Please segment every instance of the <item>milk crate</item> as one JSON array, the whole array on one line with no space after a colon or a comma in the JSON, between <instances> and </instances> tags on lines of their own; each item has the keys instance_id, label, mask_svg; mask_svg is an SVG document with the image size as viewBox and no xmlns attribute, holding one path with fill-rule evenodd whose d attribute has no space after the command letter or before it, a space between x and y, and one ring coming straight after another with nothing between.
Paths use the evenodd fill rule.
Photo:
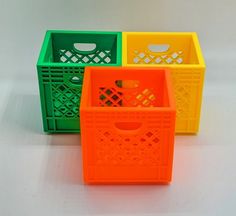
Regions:
<instances>
[{"instance_id":1,"label":"milk crate","mask_svg":"<svg viewBox=\"0 0 236 216\"><path fill-rule=\"evenodd\" d=\"M175 118L175 106L173 93L171 87L170 73L167 69L153 68L92 67L86 67L80 107L81 119L81 131L84 179L86 183L119 183L166 183L171 182L174 144Z\"/></svg>"},{"instance_id":2,"label":"milk crate","mask_svg":"<svg viewBox=\"0 0 236 216\"><path fill-rule=\"evenodd\" d=\"M117 66L121 65L121 32L101 32L79 31L72 31L50 30L46 34L41 50L38 61L37 66L41 103L41 107L43 119L44 132L55 133L67 133L80 132L79 115L79 108L84 70L85 66L90 65Z\"/></svg>"},{"instance_id":3,"label":"milk crate","mask_svg":"<svg viewBox=\"0 0 236 216\"><path fill-rule=\"evenodd\" d=\"M165 67L170 69L173 85L176 103L176 110L177 114L176 119L176 133L187 133L185 134L197 133L199 129L200 115L205 69L205 65L197 35L196 33L176 33L154 32L124 32L122 38L122 66L143 67Z\"/></svg>"}]
</instances>

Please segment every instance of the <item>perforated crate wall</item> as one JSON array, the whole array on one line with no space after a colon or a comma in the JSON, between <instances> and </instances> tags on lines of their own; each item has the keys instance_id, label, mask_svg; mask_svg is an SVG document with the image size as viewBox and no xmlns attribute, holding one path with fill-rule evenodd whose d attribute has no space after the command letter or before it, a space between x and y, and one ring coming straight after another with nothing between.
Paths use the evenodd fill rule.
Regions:
<instances>
[{"instance_id":1,"label":"perforated crate wall","mask_svg":"<svg viewBox=\"0 0 236 216\"><path fill-rule=\"evenodd\" d=\"M80 108L81 118L81 132L83 155L83 166L85 182L90 183L166 183L171 181L172 172L175 117L175 109L171 87L170 77L168 71L164 69L156 69L110 68L87 67L85 74Z\"/></svg>"},{"instance_id":2,"label":"perforated crate wall","mask_svg":"<svg viewBox=\"0 0 236 216\"><path fill-rule=\"evenodd\" d=\"M48 31L45 37L37 65L40 93L42 111L44 131L52 133L80 132L79 108L82 86L84 67L88 65L108 65L117 66L121 64L121 33L117 32L93 32L71 31ZM89 46L84 50L79 50L80 46L84 47L85 45ZM92 45L92 49L90 50L86 49Z\"/></svg>"},{"instance_id":3,"label":"perforated crate wall","mask_svg":"<svg viewBox=\"0 0 236 216\"><path fill-rule=\"evenodd\" d=\"M173 33L157 32L153 33L147 32L124 32L122 39L122 54L123 58L122 62L123 66L141 67L165 67L170 69L172 77L176 101L177 112L176 127L176 133L197 133L199 129L200 115L205 69L205 65L199 43L196 33Z\"/></svg>"}]
</instances>

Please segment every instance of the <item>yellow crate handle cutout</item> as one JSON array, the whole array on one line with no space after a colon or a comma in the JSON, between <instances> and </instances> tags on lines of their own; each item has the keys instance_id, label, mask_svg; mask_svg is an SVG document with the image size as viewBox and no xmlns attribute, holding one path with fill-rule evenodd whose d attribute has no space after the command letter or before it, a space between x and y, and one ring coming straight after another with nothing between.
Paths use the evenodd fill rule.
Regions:
<instances>
[{"instance_id":1,"label":"yellow crate handle cutout","mask_svg":"<svg viewBox=\"0 0 236 216\"><path fill-rule=\"evenodd\" d=\"M156 53L158 53L165 52L169 50L170 46L169 44L152 44L148 45L149 52L150 51Z\"/></svg>"}]
</instances>

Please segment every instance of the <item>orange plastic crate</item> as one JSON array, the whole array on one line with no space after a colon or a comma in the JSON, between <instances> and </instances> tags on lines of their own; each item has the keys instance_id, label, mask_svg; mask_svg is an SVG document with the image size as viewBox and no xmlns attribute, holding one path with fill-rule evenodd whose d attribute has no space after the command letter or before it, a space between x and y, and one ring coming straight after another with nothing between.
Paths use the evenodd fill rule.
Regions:
<instances>
[{"instance_id":1,"label":"orange plastic crate","mask_svg":"<svg viewBox=\"0 0 236 216\"><path fill-rule=\"evenodd\" d=\"M83 159L83 165L84 179L86 183L166 183L171 181L174 143L175 115L176 114L170 78L170 74L167 69L153 68L92 67L86 67L85 72L80 108L81 120L81 131Z\"/></svg>"}]
</instances>

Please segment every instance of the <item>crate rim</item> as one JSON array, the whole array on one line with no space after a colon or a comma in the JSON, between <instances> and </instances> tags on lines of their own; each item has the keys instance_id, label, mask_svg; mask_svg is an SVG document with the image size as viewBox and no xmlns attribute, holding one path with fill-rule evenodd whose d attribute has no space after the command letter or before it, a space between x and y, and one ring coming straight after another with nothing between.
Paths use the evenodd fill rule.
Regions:
<instances>
[{"instance_id":1,"label":"crate rim","mask_svg":"<svg viewBox=\"0 0 236 216\"><path fill-rule=\"evenodd\" d=\"M45 62L44 59L51 35L54 33L76 34L87 34L116 35L117 37L117 58L116 56L117 63L107 64L89 64L89 65L94 66L118 66L122 64L122 32L116 31L97 31L69 30L47 30L43 40L42 46L40 50L40 53L37 62L36 66L43 66L54 67L52 66L59 67L73 67L77 66L80 67L84 67L88 66L88 64L84 63L83 64L79 63L71 63L53 62Z\"/></svg>"},{"instance_id":2,"label":"crate rim","mask_svg":"<svg viewBox=\"0 0 236 216\"><path fill-rule=\"evenodd\" d=\"M169 107L118 107L120 108L114 107L88 107L87 105L85 108L83 104L81 107L80 105L80 112L86 111L97 112L97 113L102 112L102 113L105 111L109 113L109 112L114 113L114 111L117 112L121 112L125 113L129 112L131 115L131 113L142 112L158 112L156 113L165 112L171 112L175 113L176 111L174 107L173 106Z\"/></svg>"},{"instance_id":3,"label":"crate rim","mask_svg":"<svg viewBox=\"0 0 236 216\"><path fill-rule=\"evenodd\" d=\"M130 35L159 35L186 36L191 36L193 40L193 43L195 47L197 56L199 63L197 64L182 64L178 65L174 64L165 64L155 65L155 67L168 67L173 68L171 67L179 68L183 67L200 68L204 68L206 67L204 59L200 45L197 33L195 32L122 32L122 64L125 66L136 66L137 68L137 64L129 64L127 61L127 52L123 51L127 48L127 36ZM149 67L152 66L153 68L153 65L145 64L145 66Z\"/></svg>"},{"instance_id":4,"label":"crate rim","mask_svg":"<svg viewBox=\"0 0 236 216\"><path fill-rule=\"evenodd\" d=\"M86 111L105 112L103 111L110 112L118 111L129 112L140 112L138 111L145 112L157 112L159 113L160 111L165 112L172 112L176 113L176 106L174 97L172 93L173 93L173 88L171 82L171 73L169 69L167 68L159 68L157 69L165 71L165 76L167 79L166 83L169 101L169 106L161 107L110 107L88 106L87 100L89 97L89 92L85 90L87 89L87 85L91 80L91 72L93 69L96 70L103 70L103 67L94 67L90 66L85 68L84 83L82 87L82 94L85 97L81 97L80 108L80 112ZM137 67L109 67L105 69L111 68L109 69L113 70L137 70ZM158 70L154 67L150 68L140 67L139 70ZM127 110L125 111L122 110Z\"/></svg>"}]
</instances>

